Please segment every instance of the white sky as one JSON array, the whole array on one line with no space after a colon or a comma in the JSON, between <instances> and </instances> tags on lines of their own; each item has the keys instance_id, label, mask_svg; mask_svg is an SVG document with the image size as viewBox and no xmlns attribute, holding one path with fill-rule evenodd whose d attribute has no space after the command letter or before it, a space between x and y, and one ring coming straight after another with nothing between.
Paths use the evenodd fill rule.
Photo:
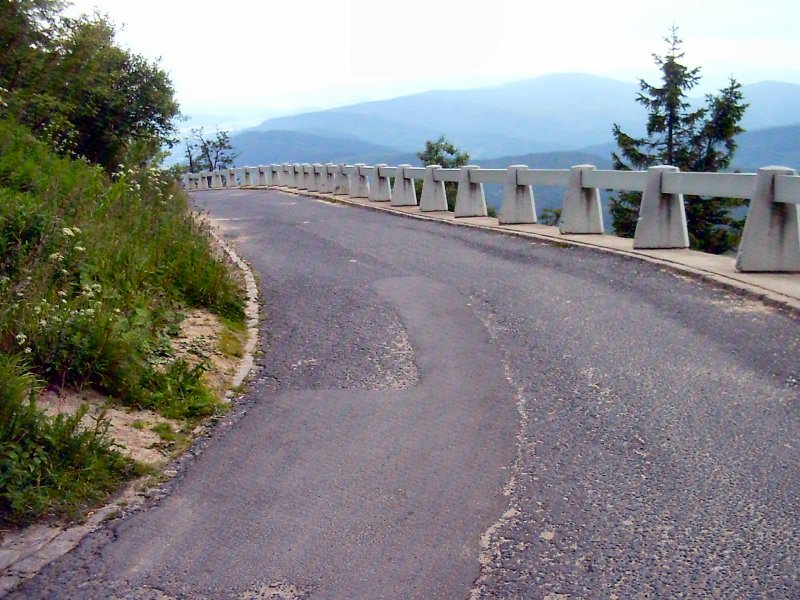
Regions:
<instances>
[{"instance_id":1,"label":"white sky","mask_svg":"<svg viewBox=\"0 0 800 600\"><path fill-rule=\"evenodd\" d=\"M276 110L334 106L439 88L466 88L560 72L585 72L633 81L643 78L654 83L658 77L651 53L664 54L664 39L673 24L679 26L688 66L702 66L704 92L721 87L731 74L744 84L769 79L800 83L800 0L596 0L591 2L562 0L506 0L478 1L406 0L390 3L377 0L307 0L277 2L273 0L72 0L71 13L99 10L123 27L118 42L151 59L160 58L162 67L170 73L184 114L261 114Z\"/></svg>"}]
</instances>

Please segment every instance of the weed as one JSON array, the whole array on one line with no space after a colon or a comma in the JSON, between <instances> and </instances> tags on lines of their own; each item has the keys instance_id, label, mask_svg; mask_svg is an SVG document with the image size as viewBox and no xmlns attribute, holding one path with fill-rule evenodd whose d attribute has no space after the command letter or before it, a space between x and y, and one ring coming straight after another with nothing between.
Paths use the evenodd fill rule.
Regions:
<instances>
[{"instance_id":1,"label":"weed","mask_svg":"<svg viewBox=\"0 0 800 600\"><path fill-rule=\"evenodd\" d=\"M104 498L123 481L139 473L137 464L119 453L106 436L108 422L102 418L96 419L94 427L86 428L81 425L86 407L71 416L48 417L36 407L35 400L39 385L19 356L0 354L0 520L7 522L25 524L50 513L75 518L84 506Z\"/></svg>"},{"instance_id":2,"label":"weed","mask_svg":"<svg viewBox=\"0 0 800 600\"><path fill-rule=\"evenodd\" d=\"M169 423L165 422L160 422L150 428L153 432L157 434L162 440L170 442L174 442L181 438L179 434L173 430Z\"/></svg>"},{"instance_id":3,"label":"weed","mask_svg":"<svg viewBox=\"0 0 800 600\"><path fill-rule=\"evenodd\" d=\"M101 500L124 479L142 472L142 468L118 453L107 436L108 422L101 417L88 429L81 423L87 412L49 418L36 408L34 399L39 380L61 387L93 387L128 406L154 409L169 417L195 419L214 414L220 406L200 381L203 365L193 367L172 358L169 337L175 333L186 307L205 307L237 324L244 321L244 295L223 261L214 255L206 225L189 213L187 199L159 169L121 167L110 179L101 168L79 161L59 158L21 126L0 118L0 519L21 523L49 514L75 516L83 505Z\"/></svg>"},{"instance_id":4,"label":"weed","mask_svg":"<svg viewBox=\"0 0 800 600\"><path fill-rule=\"evenodd\" d=\"M220 320L222 327L219 338L218 345L219 350L224 356L240 358L244 356L244 352L247 330L244 323L233 321L222 316Z\"/></svg>"}]
</instances>

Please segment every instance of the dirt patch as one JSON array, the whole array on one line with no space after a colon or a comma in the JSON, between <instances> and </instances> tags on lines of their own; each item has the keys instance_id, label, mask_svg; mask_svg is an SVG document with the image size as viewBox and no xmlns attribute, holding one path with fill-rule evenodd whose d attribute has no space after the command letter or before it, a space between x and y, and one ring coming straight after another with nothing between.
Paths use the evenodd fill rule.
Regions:
<instances>
[{"instance_id":1,"label":"dirt patch","mask_svg":"<svg viewBox=\"0 0 800 600\"><path fill-rule=\"evenodd\" d=\"M163 417L152 411L128 409L115 404L112 399L92 390L60 390L50 387L43 391L37 400L37 404L49 415L65 414L70 415L75 414L81 405L87 405L88 411L83 420L83 426L93 429L101 418L108 422L108 433L121 452L140 462L156 467L162 467L179 451L187 445L191 431L186 431L187 423ZM217 316L205 310L196 309L188 312L180 327L180 332L172 341L175 358L183 358L192 365L203 363L209 368L201 377L210 390L222 401L227 401L226 392L230 387L243 356L243 349L247 332L226 326Z\"/></svg>"},{"instance_id":2,"label":"dirt patch","mask_svg":"<svg viewBox=\"0 0 800 600\"><path fill-rule=\"evenodd\" d=\"M62 392L49 389L40 394L36 404L51 416L62 414L72 415L83 405L87 405L88 411L82 422L86 428L94 428L98 420L105 419L108 424L108 433L122 453L140 462L154 466L162 466L168 461L170 448L152 428L162 423L166 424L174 431L179 431L182 427L180 422L162 417L155 412L143 410L128 410L113 405L109 398L91 390L81 392L69 390Z\"/></svg>"},{"instance_id":3,"label":"dirt patch","mask_svg":"<svg viewBox=\"0 0 800 600\"><path fill-rule=\"evenodd\" d=\"M203 374L203 381L216 396L223 400L235 377L239 364L243 358L247 335L246 329L234 329L225 326L217 316L205 310L195 309L188 312L180 327L180 334L171 340L176 357L183 358L193 366L203 362L210 368Z\"/></svg>"}]
</instances>

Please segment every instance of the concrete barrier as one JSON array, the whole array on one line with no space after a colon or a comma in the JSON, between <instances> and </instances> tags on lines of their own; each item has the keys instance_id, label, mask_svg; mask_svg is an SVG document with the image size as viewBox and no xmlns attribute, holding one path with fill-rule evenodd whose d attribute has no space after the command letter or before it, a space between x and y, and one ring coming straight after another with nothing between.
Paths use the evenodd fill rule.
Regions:
<instances>
[{"instance_id":1,"label":"concrete barrier","mask_svg":"<svg viewBox=\"0 0 800 600\"><path fill-rule=\"evenodd\" d=\"M442 168L438 165L430 165L426 167L425 174L423 181L423 188L420 200L420 210L424 212L447 211L448 207L445 187L443 181L437 178L436 173Z\"/></svg>"},{"instance_id":2,"label":"concrete barrier","mask_svg":"<svg viewBox=\"0 0 800 600\"><path fill-rule=\"evenodd\" d=\"M338 165L334 180L334 189L333 193L337 195L350 195L351 185L351 167L345 164Z\"/></svg>"},{"instance_id":3,"label":"concrete barrier","mask_svg":"<svg viewBox=\"0 0 800 600\"><path fill-rule=\"evenodd\" d=\"M386 202L391 201L391 188L389 178L391 175L384 170L389 165L381 164L376 164L373 170L373 174L370 185L370 190L369 199L374 202Z\"/></svg>"},{"instance_id":4,"label":"concrete barrier","mask_svg":"<svg viewBox=\"0 0 800 600\"><path fill-rule=\"evenodd\" d=\"M369 198L370 190L369 180L367 171L368 167L363 163L357 163L353 172L354 182L352 182L353 197L358 198Z\"/></svg>"},{"instance_id":5,"label":"concrete barrier","mask_svg":"<svg viewBox=\"0 0 800 600\"><path fill-rule=\"evenodd\" d=\"M800 186L796 171L785 167L767 167L758 170L754 195L751 202L737 257L737 269L746 272L800 272Z\"/></svg>"},{"instance_id":6,"label":"concrete barrier","mask_svg":"<svg viewBox=\"0 0 800 600\"><path fill-rule=\"evenodd\" d=\"M736 262L737 270L744 272L800 272L800 177L795 170L785 167L764 167L756 173L682 173L672 166L656 166L644 171L597 170L593 165L580 165L567 169L530 169L523 165L514 165L504 169L481 169L474 165L445 169L435 164L424 167L376 165L314 164L302 163L206 171L184 176L183 185L190 191L246 186L282 186L367 199L376 202L391 202L391 206L416 206L415 180L423 181L419 205L420 212L447 211L446 181L457 183L455 217L487 216L483 183L503 184L504 192L499 224L536 223L537 217L532 185L565 187L559 230L563 234L603 234L604 228L599 189L643 192L633 245L634 249L681 249L689 246L683 195L747 199L750 205Z\"/></svg>"},{"instance_id":7,"label":"concrete barrier","mask_svg":"<svg viewBox=\"0 0 800 600\"><path fill-rule=\"evenodd\" d=\"M583 187L583 172L595 170L593 165L578 165L570 169L570 177L563 205L559 227L561 234L600 234L604 232L602 213L599 191L597 188L589 188Z\"/></svg>"},{"instance_id":8,"label":"concrete barrier","mask_svg":"<svg viewBox=\"0 0 800 600\"><path fill-rule=\"evenodd\" d=\"M520 171L529 168L525 165L511 165L507 170L505 181L503 202L499 216L499 224L516 224L537 223L537 217L533 192L531 185L521 184L519 178Z\"/></svg>"},{"instance_id":9,"label":"concrete barrier","mask_svg":"<svg viewBox=\"0 0 800 600\"><path fill-rule=\"evenodd\" d=\"M480 168L474 165L468 165L461 168L459 174L455 208L455 218L470 217L482 217L487 216L487 209L484 192L483 183L474 182L471 178L471 172Z\"/></svg>"},{"instance_id":10,"label":"concrete barrier","mask_svg":"<svg viewBox=\"0 0 800 600\"><path fill-rule=\"evenodd\" d=\"M416 189L411 174L407 169L411 169L411 165L407 164L403 164L398 166L396 171L394 185L391 196L391 206L417 206Z\"/></svg>"}]
</instances>

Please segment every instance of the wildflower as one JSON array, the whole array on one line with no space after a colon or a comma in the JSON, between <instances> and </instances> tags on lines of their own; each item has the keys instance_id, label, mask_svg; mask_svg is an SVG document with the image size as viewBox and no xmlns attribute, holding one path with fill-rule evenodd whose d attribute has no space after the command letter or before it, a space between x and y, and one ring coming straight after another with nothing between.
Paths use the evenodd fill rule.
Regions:
<instances>
[{"instance_id":1,"label":"wildflower","mask_svg":"<svg viewBox=\"0 0 800 600\"><path fill-rule=\"evenodd\" d=\"M15 336L16 341L20 344L24 344L27 340L27 336L23 333L20 333Z\"/></svg>"},{"instance_id":2,"label":"wildflower","mask_svg":"<svg viewBox=\"0 0 800 600\"><path fill-rule=\"evenodd\" d=\"M32 351L31 347L26 347L24 351L25 354L30 354Z\"/></svg>"},{"instance_id":3,"label":"wildflower","mask_svg":"<svg viewBox=\"0 0 800 600\"><path fill-rule=\"evenodd\" d=\"M75 245L75 250L79 252L85 252L86 250L86 248L82 246L78 245L76 247Z\"/></svg>"},{"instance_id":4,"label":"wildflower","mask_svg":"<svg viewBox=\"0 0 800 600\"><path fill-rule=\"evenodd\" d=\"M55 252L50 255L49 256L49 260L59 262L63 261L64 257L60 252Z\"/></svg>"},{"instance_id":5,"label":"wildflower","mask_svg":"<svg viewBox=\"0 0 800 600\"><path fill-rule=\"evenodd\" d=\"M63 298L64 297L68 294L67 293L65 290L59 290L57 293L57 295Z\"/></svg>"},{"instance_id":6,"label":"wildflower","mask_svg":"<svg viewBox=\"0 0 800 600\"><path fill-rule=\"evenodd\" d=\"M45 327L47 325L47 321L43 319L39 321L39 325L42 327Z\"/></svg>"},{"instance_id":7,"label":"wildflower","mask_svg":"<svg viewBox=\"0 0 800 600\"><path fill-rule=\"evenodd\" d=\"M66 227L62 227L62 232L65 236L70 237L74 237L75 233L72 228Z\"/></svg>"}]
</instances>

